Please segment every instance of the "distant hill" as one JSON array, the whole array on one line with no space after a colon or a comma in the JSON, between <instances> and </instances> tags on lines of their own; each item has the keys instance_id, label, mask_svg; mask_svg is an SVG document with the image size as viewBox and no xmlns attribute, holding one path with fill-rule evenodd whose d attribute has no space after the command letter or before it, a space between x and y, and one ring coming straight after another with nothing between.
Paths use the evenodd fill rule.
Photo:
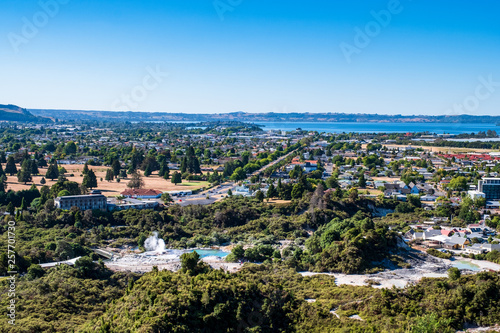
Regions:
<instances>
[{"instance_id":1,"label":"distant hill","mask_svg":"<svg viewBox=\"0 0 500 333\"><path fill-rule=\"evenodd\" d=\"M0 104L0 121L6 121L29 122L45 122L52 121L48 118L40 117L34 115L26 109L13 105L4 105Z\"/></svg>"},{"instance_id":2,"label":"distant hill","mask_svg":"<svg viewBox=\"0 0 500 333\"><path fill-rule=\"evenodd\" d=\"M86 120L120 122L130 121L147 122L157 121L170 122L186 121L191 122L220 121L261 122L362 122L385 123L484 123L493 124L500 123L500 116L447 115L436 116L420 115L398 115L331 113L257 113L237 112L212 114L200 113L195 114L179 113L157 112L88 111L74 110L30 110L33 114L44 117L48 117L64 121L79 120Z\"/></svg>"}]
</instances>

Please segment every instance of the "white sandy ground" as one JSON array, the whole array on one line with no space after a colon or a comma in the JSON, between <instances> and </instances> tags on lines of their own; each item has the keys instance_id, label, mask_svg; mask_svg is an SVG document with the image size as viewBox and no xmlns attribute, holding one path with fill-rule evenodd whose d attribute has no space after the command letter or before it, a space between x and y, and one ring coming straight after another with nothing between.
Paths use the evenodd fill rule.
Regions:
<instances>
[{"instance_id":1,"label":"white sandy ground","mask_svg":"<svg viewBox=\"0 0 500 333\"><path fill-rule=\"evenodd\" d=\"M330 273L300 272L302 276L326 275L333 276L337 285L343 285L364 286L371 285L376 288L391 288L393 287L402 288L410 284L416 283L423 277L433 278L438 277L446 277L448 269L453 266L454 261L432 257L424 254L413 257L410 261L412 266L411 268L389 269L379 273L371 274L352 274ZM112 270L117 271L130 271L140 273L151 271L153 266L157 266L159 270L165 270L176 271L180 269L181 265L179 257L182 251L177 251L173 250L162 254L141 254L130 250L121 250L115 259L105 261L107 267ZM242 267L243 263L227 263L224 258L212 256L201 259L215 269L222 269L228 272L238 272ZM483 271L500 271L500 265L491 262L475 260L467 258L457 258L455 262L459 261L474 265ZM221 249L225 251L230 251L230 248Z\"/></svg>"},{"instance_id":2,"label":"white sandy ground","mask_svg":"<svg viewBox=\"0 0 500 333\"><path fill-rule=\"evenodd\" d=\"M395 287L402 288L411 283L415 283L424 277L430 278L447 277L447 269L452 267L453 261L436 258L432 258L432 262L424 261L413 267L400 269L388 270L374 274L367 274L363 275L359 274L322 273L306 272L299 272L303 276L312 276L320 274L334 276L336 285L368 286L370 281L380 283L372 286L376 288L390 288ZM467 258L457 258L456 261L467 262L480 267L480 271L486 271L491 270L496 271L500 271L500 265L486 261L475 260Z\"/></svg>"},{"instance_id":3,"label":"white sandy ground","mask_svg":"<svg viewBox=\"0 0 500 333\"><path fill-rule=\"evenodd\" d=\"M165 270L176 271L181 268L181 263L178 255L167 254L169 255L162 255L147 257L140 255L126 255L120 258L113 260L105 261L106 266L113 271L129 271L139 273L148 272L152 270L153 266L157 266L159 270ZM222 269L228 272L238 272L244 264L238 263L231 263L225 262L223 258L212 256L201 259L215 269Z\"/></svg>"}]
</instances>

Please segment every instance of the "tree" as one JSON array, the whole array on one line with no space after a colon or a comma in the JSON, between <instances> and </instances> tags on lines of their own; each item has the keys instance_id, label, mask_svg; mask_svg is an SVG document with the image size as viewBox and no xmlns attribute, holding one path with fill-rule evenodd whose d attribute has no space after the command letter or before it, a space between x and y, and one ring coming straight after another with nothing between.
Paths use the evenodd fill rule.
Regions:
<instances>
[{"instance_id":1,"label":"tree","mask_svg":"<svg viewBox=\"0 0 500 333\"><path fill-rule=\"evenodd\" d=\"M358 186L361 188L365 188L366 186L366 180L364 176L364 173L360 173L362 174L359 176L358 182Z\"/></svg>"},{"instance_id":2,"label":"tree","mask_svg":"<svg viewBox=\"0 0 500 333\"><path fill-rule=\"evenodd\" d=\"M181 173L185 173L187 170L187 158L185 155L182 159L180 167L180 171Z\"/></svg>"},{"instance_id":3,"label":"tree","mask_svg":"<svg viewBox=\"0 0 500 333\"><path fill-rule=\"evenodd\" d=\"M56 197L59 192L63 190L68 190L71 196L72 195L79 195L81 194L81 190L79 184L75 182L69 180L63 176L60 176L57 181L50 189L50 196L52 197ZM42 187L42 190L44 190L44 187Z\"/></svg>"},{"instance_id":4,"label":"tree","mask_svg":"<svg viewBox=\"0 0 500 333\"><path fill-rule=\"evenodd\" d=\"M219 183L221 179L219 173L216 171L215 171L208 177L208 181L212 184L216 184Z\"/></svg>"},{"instance_id":5,"label":"tree","mask_svg":"<svg viewBox=\"0 0 500 333\"><path fill-rule=\"evenodd\" d=\"M87 174L85 174L85 175L82 182L82 186L86 188L90 188L91 189L97 187L97 179L95 174L93 170L89 170Z\"/></svg>"},{"instance_id":6,"label":"tree","mask_svg":"<svg viewBox=\"0 0 500 333\"><path fill-rule=\"evenodd\" d=\"M232 190L230 189L228 189L227 194L228 196L232 196L233 194Z\"/></svg>"},{"instance_id":7,"label":"tree","mask_svg":"<svg viewBox=\"0 0 500 333\"><path fill-rule=\"evenodd\" d=\"M267 195L268 198L273 198L277 196L278 194L278 193L274 185L274 184L271 183L268 188Z\"/></svg>"},{"instance_id":8,"label":"tree","mask_svg":"<svg viewBox=\"0 0 500 333\"><path fill-rule=\"evenodd\" d=\"M0 162L0 177L4 175L5 175L5 173L1 164Z\"/></svg>"},{"instance_id":9,"label":"tree","mask_svg":"<svg viewBox=\"0 0 500 333\"><path fill-rule=\"evenodd\" d=\"M293 169L289 172L289 177L293 179L296 179L302 176L303 172L303 170L299 165L295 165Z\"/></svg>"},{"instance_id":10,"label":"tree","mask_svg":"<svg viewBox=\"0 0 500 333\"><path fill-rule=\"evenodd\" d=\"M59 177L59 170L57 164L57 162L53 162L55 163L51 163L48 168L45 176L49 179L53 180Z\"/></svg>"},{"instance_id":11,"label":"tree","mask_svg":"<svg viewBox=\"0 0 500 333\"><path fill-rule=\"evenodd\" d=\"M65 169L63 166L58 166L58 171L59 175L63 175L67 173L66 167Z\"/></svg>"},{"instance_id":12,"label":"tree","mask_svg":"<svg viewBox=\"0 0 500 333\"><path fill-rule=\"evenodd\" d=\"M336 188L335 189L339 187L339 185L337 177L335 175L331 175L326 181L326 184L329 189L334 188Z\"/></svg>"},{"instance_id":13,"label":"tree","mask_svg":"<svg viewBox=\"0 0 500 333\"><path fill-rule=\"evenodd\" d=\"M356 201L358 198L358 190L355 188L353 188L349 190L349 200L352 202Z\"/></svg>"},{"instance_id":14,"label":"tree","mask_svg":"<svg viewBox=\"0 0 500 333\"><path fill-rule=\"evenodd\" d=\"M165 179L169 179L170 177L170 170L168 166L168 162L166 160L161 163L159 172L159 176L164 178Z\"/></svg>"},{"instance_id":15,"label":"tree","mask_svg":"<svg viewBox=\"0 0 500 333\"><path fill-rule=\"evenodd\" d=\"M32 175L38 175L39 173L38 165L37 164L35 160L31 160L31 159L29 160L30 166L30 171Z\"/></svg>"},{"instance_id":16,"label":"tree","mask_svg":"<svg viewBox=\"0 0 500 333\"><path fill-rule=\"evenodd\" d=\"M298 183L293 186L291 194L293 200L294 199L298 199L302 197L304 190L305 190L303 185L300 183Z\"/></svg>"},{"instance_id":17,"label":"tree","mask_svg":"<svg viewBox=\"0 0 500 333\"><path fill-rule=\"evenodd\" d=\"M23 197L21 202L20 209L22 211L26 210L27 209L27 205L25 201L25 198Z\"/></svg>"},{"instance_id":18,"label":"tree","mask_svg":"<svg viewBox=\"0 0 500 333\"><path fill-rule=\"evenodd\" d=\"M118 159L114 159L111 165L111 170L112 168L113 174L116 178L117 177L120 175L121 165Z\"/></svg>"},{"instance_id":19,"label":"tree","mask_svg":"<svg viewBox=\"0 0 500 333\"><path fill-rule=\"evenodd\" d=\"M202 273L204 273L209 269L200 259L199 254L195 251L189 253L185 253L181 255L180 260L181 258L181 270L182 272L192 276Z\"/></svg>"},{"instance_id":20,"label":"tree","mask_svg":"<svg viewBox=\"0 0 500 333\"><path fill-rule=\"evenodd\" d=\"M152 172L150 164L147 164L145 169L144 171L144 175L145 177L149 177L150 176Z\"/></svg>"},{"instance_id":21,"label":"tree","mask_svg":"<svg viewBox=\"0 0 500 333\"><path fill-rule=\"evenodd\" d=\"M10 201L7 206L6 208L6 212L8 212L11 216L14 215L15 208L12 202L13 201Z\"/></svg>"},{"instance_id":22,"label":"tree","mask_svg":"<svg viewBox=\"0 0 500 333\"><path fill-rule=\"evenodd\" d=\"M45 270L39 265L35 264L30 264L32 265L28 268L27 275L28 280L33 280L41 277L45 274Z\"/></svg>"},{"instance_id":23,"label":"tree","mask_svg":"<svg viewBox=\"0 0 500 333\"><path fill-rule=\"evenodd\" d=\"M75 154L77 151L77 147L75 143L76 142L70 141L65 145L63 152L65 153L63 154L70 155Z\"/></svg>"},{"instance_id":24,"label":"tree","mask_svg":"<svg viewBox=\"0 0 500 333\"><path fill-rule=\"evenodd\" d=\"M255 198L258 200L256 201L263 202L264 198L265 198L264 193L260 190L258 190L255 195Z\"/></svg>"},{"instance_id":25,"label":"tree","mask_svg":"<svg viewBox=\"0 0 500 333\"><path fill-rule=\"evenodd\" d=\"M115 175L112 169L107 169L105 177L105 180L109 182L113 181Z\"/></svg>"},{"instance_id":26,"label":"tree","mask_svg":"<svg viewBox=\"0 0 500 333\"><path fill-rule=\"evenodd\" d=\"M71 194L68 190L64 189L65 190L61 190L57 195L59 197L70 196Z\"/></svg>"},{"instance_id":27,"label":"tree","mask_svg":"<svg viewBox=\"0 0 500 333\"><path fill-rule=\"evenodd\" d=\"M180 183L182 183L182 177L180 173L176 171L176 172L173 173L171 178L171 182L175 185L176 185Z\"/></svg>"},{"instance_id":28,"label":"tree","mask_svg":"<svg viewBox=\"0 0 500 333\"><path fill-rule=\"evenodd\" d=\"M75 262L74 268L79 272L80 276L86 278L95 277L98 273L98 267L89 256L83 256Z\"/></svg>"},{"instance_id":29,"label":"tree","mask_svg":"<svg viewBox=\"0 0 500 333\"><path fill-rule=\"evenodd\" d=\"M181 173L188 171L189 173L200 174L202 173L201 170L199 161L195 154L194 148L191 146L189 146L186 152L186 156L183 159L181 166ZM184 166L184 171L183 169Z\"/></svg>"},{"instance_id":30,"label":"tree","mask_svg":"<svg viewBox=\"0 0 500 333\"><path fill-rule=\"evenodd\" d=\"M31 164L29 159L25 159L22 164L21 169L18 173L17 178L18 176L18 181L23 183L25 184L28 182L32 181L31 172Z\"/></svg>"},{"instance_id":31,"label":"tree","mask_svg":"<svg viewBox=\"0 0 500 333\"><path fill-rule=\"evenodd\" d=\"M82 173L84 175L86 175L89 171L90 170L88 166L88 163L85 163L83 168Z\"/></svg>"},{"instance_id":32,"label":"tree","mask_svg":"<svg viewBox=\"0 0 500 333\"><path fill-rule=\"evenodd\" d=\"M165 203L170 203L174 201L171 197L169 193L165 192L161 195L161 200Z\"/></svg>"},{"instance_id":33,"label":"tree","mask_svg":"<svg viewBox=\"0 0 500 333\"><path fill-rule=\"evenodd\" d=\"M233 173L230 178L235 181L243 180L246 178L246 174L243 168L239 167L238 168L237 167Z\"/></svg>"},{"instance_id":34,"label":"tree","mask_svg":"<svg viewBox=\"0 0 500 333\"><path fill-rule=\"evenodd\" d=\"M138 172L136 171L132 173L131 178L127 185L130 188L139 189L144 187L144 182L142 178Z\"/></svg>"},{"instance_id":35,"label":"tree","mask_svg":"<svg viewBox=\"0 0 500 333\"><path fill-rule=\"evenodd\" d=\"M454 191L464 191L468 189L467 180L465 177L461 176L454 178L449 182L448 188Z\"/></svg>"},{"instance_id":36,"label":"tree","mask_svg":"<svg viewBox=\"0 0 500 333\"><path fill-rule=\"evenodd\" d=\"M13 156L9 156L5 167L5 173L10 174L8 175L12 176L18 172Z\"/></svg>"},{"instance_id":37,"label":"tree","mask_svg":"<svg viewBox=\"0 0 500 333\"><path fill-rule=\"evenodd\" d=\"M279 178L278 181L277 187L276 189L278 193L279 198L284 199L284 187L282 183L281 178Z\"/></svg>"},{"instance_id":38,"label":"tree","mask_svg":"<svg viewBox=\"0 0 500 333\"><path fill-rule=\"evenodd\" d=\"M3 175L1 176L0 177L0 192L5 192L6 188L6 177L7 176Z\"/></svg>"}]
</instances>

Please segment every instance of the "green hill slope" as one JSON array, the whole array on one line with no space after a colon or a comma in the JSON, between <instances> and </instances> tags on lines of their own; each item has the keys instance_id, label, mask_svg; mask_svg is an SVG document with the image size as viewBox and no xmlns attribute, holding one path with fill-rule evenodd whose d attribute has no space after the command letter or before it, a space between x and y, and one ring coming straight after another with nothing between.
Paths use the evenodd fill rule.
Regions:
<instances>
[{"instance_id":1,"label":"green hill slope","mask_svg":"<svg viewBox=\"0 0 500 333\"><path fill-rule=\"evenodd\" d=\"M4 105L0 104L0 121L8 121L31 122L47 122L51 119L42 117L35 116L31 113L25 109L18 106L12 105Z\"/></svg>"}]
</instances>

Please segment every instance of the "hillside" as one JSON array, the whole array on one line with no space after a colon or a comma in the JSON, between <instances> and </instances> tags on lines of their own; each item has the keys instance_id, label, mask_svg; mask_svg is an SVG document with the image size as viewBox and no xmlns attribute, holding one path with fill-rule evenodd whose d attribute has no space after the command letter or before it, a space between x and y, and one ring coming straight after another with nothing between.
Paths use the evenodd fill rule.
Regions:
<instances>
[{"instance_id":1,"label":"hillside","mask_svg":"<svg viewBox=\"0 0 500 333\"><path fill-rule=\"evenodd\" d=\"M0 104L0 121L8 121L31 122L45 122L50 121L50 119L37 116L33 115L32 113L25 109L15 105L4 105Z\"/></svg>"},{"instance_id":2,"label":"hillside","mask_svg":"<svg viewBox=\"0 0 500 333\"><path fill-rule=\"evenodd\" d=\"M257 113L239 112L208 114L200 112L195 114L163 112L88 111L78 110L66 110L32 109L31 112L37 116L48 117L64 121L79 120L109 121L114 122L136 121L153 122L151 121L164 122L193 121L191 122L220 121L261 122L358 122L385 123L484 123L491 124L500 123L500 116L446 115L435 116L421 115L402 115L368 114L326 113Z\"/></svg>"}]
</instances>

